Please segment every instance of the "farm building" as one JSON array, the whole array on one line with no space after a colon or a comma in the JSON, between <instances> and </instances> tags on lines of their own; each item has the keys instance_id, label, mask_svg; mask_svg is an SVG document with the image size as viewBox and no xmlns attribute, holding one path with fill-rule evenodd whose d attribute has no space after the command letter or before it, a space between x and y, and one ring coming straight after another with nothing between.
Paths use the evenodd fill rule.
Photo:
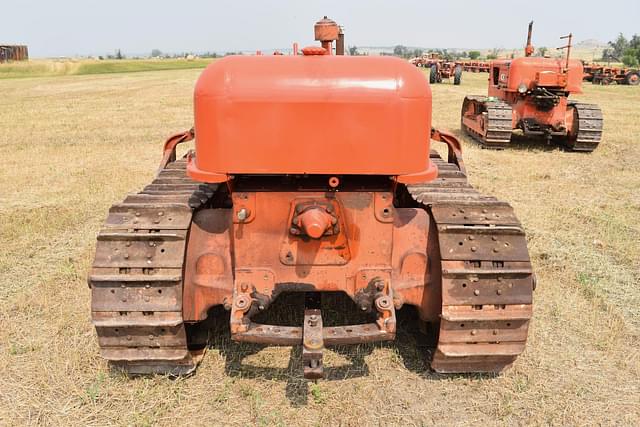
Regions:
<instances>
[{"instance_id":1,"label":"farm building","mask_svg":"<svg viewBox=\"0 0 640 427\"><path fill-rule=\"evenodd\" d=\"M26 45L0 45L0 63L12 61L17 61L28 60L28 49Z\"/></svg>"}]
</instances>

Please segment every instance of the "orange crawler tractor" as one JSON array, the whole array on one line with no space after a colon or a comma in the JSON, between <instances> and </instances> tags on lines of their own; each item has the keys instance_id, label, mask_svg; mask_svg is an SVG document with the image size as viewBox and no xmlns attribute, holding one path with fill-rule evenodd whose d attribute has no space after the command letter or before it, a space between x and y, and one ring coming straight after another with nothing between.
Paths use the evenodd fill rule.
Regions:
<instances>
[{"instance_id":1,"label":"orange crawler tractor","mask_svg":"<svg viewBox=\"0 0 640 427\"><path fill-rule=\"evenodd\" d=\"M569 60L571 45L571 34L562 38L568 38L566 59L531 57L534 50L531 44L531 34L533 21L529 25L527 45L525 49L525 57L508 60L491 61L488 89L488 96L467 96L464 100L461 113L461 126L471 136L487 148L504 148L510 144L513 130L518 129L526 136L545 138L549 142L555 141L573 151L593 151L599 144L602 134L602 113L597 105L568 100L569 94L582 92L583 65L579 60Z\"/></svg>"},{"instance_id":2,"label":"orange crawler tractor","mask_svg":"<svg viewBox=\"0 0 640 427\"><path fill-rule=\"evenodd\" d=\"M300 56L230 56L208 65L195 87L195 129L168 139L157 176L146 188L112 207L99 237L89 280L92 291L92 318L103 358L132 374L163 373L175 375L192 372L207 346L210 320L213 308L225 308L232 340L289 346L301 344L305 378L320 378L323 374L323 349L327 346L394 340L396 333L396 311L407 305L415 307L419 321L439 331L430 366L438 372L498 372L509 366L524 349L532 308L533 276L524 231L509 204L481 194L468 184L458 141L452 135L431 129L431 90L423 74L404 60L390 57L356 57L333 55L333 42L339 38L339 27L328 18L316 23L315 36L323 46L307 47ZM292 293L305 293L298 324L265 324L266 313L277 308L276 300ZM367 318L358 324L341 325L322 312L328 295L345 294L353 311ZM195 151L177 160L176 145L195 138ZM444 159L430 148L431 139L446 143L448 154Z\"/></svg>"}]
</instances>

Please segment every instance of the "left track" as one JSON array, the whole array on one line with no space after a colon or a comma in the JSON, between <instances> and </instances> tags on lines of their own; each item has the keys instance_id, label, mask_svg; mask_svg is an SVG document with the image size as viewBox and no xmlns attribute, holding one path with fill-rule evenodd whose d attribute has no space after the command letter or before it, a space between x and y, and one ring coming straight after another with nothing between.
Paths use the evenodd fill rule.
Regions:
<instances>
[{"instance_id":1,"label":"left track","mask_svg":"<svg viewBox=\"0 0 640 427\"><path fill-rule=\"evenodd\" d=\"M101 355L113 365L131 374L146 374L157 373L175 375L187 374L194 370L203 351L192 339L188 326L183 322L182 307L183 268L188 232L194 211L207 204L216 188L193 181L186 175L186 158L167 163L158 173L153 182L138 193L127 196L124 201L111 207L106 221L97 238L96 254L89 278L89 284L92 290L92 320L97 332Z\"/></svg>"}]
</instances>

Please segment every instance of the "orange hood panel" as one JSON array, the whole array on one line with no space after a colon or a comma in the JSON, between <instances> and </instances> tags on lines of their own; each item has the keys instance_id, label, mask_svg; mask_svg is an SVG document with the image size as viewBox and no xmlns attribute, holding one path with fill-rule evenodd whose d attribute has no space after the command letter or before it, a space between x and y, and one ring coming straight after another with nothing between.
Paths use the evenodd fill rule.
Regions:
<instances>
[{"instance_id":1,"label":"orange hood panel","mask_svg":"<svg viewBox=\"0 0 640 427\"><path fill-rule=\"evenodd\" d=\"M214 182L222 175L243 174L336 174L401 175L420 174L435 168L429 163L429 137L431 126L431 92L425 77L407 61L390 57L319 56L230 56L214 62L205 69L197 82L194 99L196 144L196 156L189 166L189 174L196 180Z\"/></svg>"}]
</instances>

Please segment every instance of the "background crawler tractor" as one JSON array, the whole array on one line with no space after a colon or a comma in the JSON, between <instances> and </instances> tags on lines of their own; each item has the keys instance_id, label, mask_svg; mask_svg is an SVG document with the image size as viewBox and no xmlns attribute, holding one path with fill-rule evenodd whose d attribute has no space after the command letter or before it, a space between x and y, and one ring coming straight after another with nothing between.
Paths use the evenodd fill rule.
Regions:
<instances>
[{"instance_id":1,"label":"background crawler tractor","mask_svg":"<svg viewBox=\"0 0 640 427\"><path fill-rule=\"evenodd\" d=\"M534 49L531 43L532 21L529 26L525 57L508 60L491 61L488 89L488 96L467 96L464 100L461 113L461 127L471 136L487 148L506 148L510 143L513 130L518 129L526 136L542 138L550 142L556 142L574 151L593 151L598 145L602 136L602 113L597 105L568 100L571 93L580 93L583 75L583 64L577 60L570 60L571 41L572 35L565 36L569 43L562 48L567 50L566 59L531 57Z\"/></svg>"},{"instance_id":2,"label":"background crawler tractor","mask_svg":"<svg viewBox=\"0 0 640 427\"><path fill-rule=\"evenodd\" d=\"M431 53L410 59L409 62L415 66L429 68L429 81L431 84L440 83L444 80L450 81L453 77L453 85L461 85L463 67L462 63L445 59L435 53Z\"/></svg>"},{"instance_id":3,"label":"background crawler tractor","mask_svg":"<svg viewBox=\"0 0 640 427\"><path fill-rule=\"evenodd\" d=\"M113 206L99 237L90 280L92 291L92 316L103 358L132 374L160 373L183 374L194 370L207 344L207 330L202 326L215 306L228 310L228 323L233 340L278 345L301 345L305 378L321 378L324 347L395 339L397 310L406 305L415 306L420 322L433 324L439 333L430 365L438 372L498 372L509 366L524 349L532 308L533 276L523 229L509 204L482 194L468 184L459 143L452 135L431 129L431 92L427 81L417 69L405 61L388 57L348 57L333 54L333 42L341 37L338 25L326 18L315 24L315 37L323 45L303 48L304 56L230 56L211 64L201 75L195 89L195 130L168 139L157 178L140 192ZM290 292L306 294L302 324L272 325L258 321L277 299ZM341 293L353 301L353 309L369 319L361 324L329 325L323 314L323 294ZM195 149L186 158L176 159L175 146L196 136ZM443 142L448 149L445 159L430 149L430 140Z\"/></svg>"}]
</instances>

